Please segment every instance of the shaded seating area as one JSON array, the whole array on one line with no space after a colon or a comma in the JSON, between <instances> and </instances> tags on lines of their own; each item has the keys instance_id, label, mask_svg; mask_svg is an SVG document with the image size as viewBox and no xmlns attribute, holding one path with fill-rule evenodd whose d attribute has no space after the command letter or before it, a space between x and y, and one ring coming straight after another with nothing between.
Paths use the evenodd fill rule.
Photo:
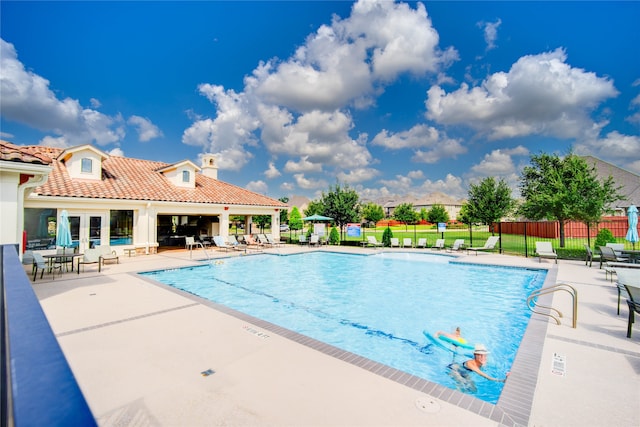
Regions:
<instances>
[{"instance_id":1,"label":"shaded seating area","mask_svg":"<svg viewBox=\"0 0 640 427\"><path fill-rule=\"evenodd\" d=\"M543 258L546 259L554 259L557 265L557 254L553 248L551 242L535 242L536 250L536 254L539 258L539 262L541 262Z\"/></svg>"},{"instance_id":2,"label":"shaded seating area","mask_svg":"<svg viewBox=\"0 0 640 427\"><path fill-rule=\"evenodd\" d=\"M490 236L482 247L471 247L467 248L467 254L470 251L477 253L483 251L490 251L495 250L495 248L500 238L499 236Z\"/></svg>"}]
</instances>

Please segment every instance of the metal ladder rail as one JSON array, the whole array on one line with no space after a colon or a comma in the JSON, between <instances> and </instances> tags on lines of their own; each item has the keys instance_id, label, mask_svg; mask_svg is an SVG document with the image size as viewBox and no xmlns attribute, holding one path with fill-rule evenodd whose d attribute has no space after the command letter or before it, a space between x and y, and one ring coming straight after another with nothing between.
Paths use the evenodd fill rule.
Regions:
<instances>
[{"instance_id":1,"label":"metal ladder rail","mask_svg":"<svg viewBox=\"0 0 640 427\"><path fill-rule=\"evenodd\" d=\"M566 284L557 284L552 286L534 291L527 297L527 307L534 313L544 315L553 318L556 322L557 326L561 324L559 317L563 317L562 313L558 310L552 307L540 305L535 302L531 304L533 299L540 296L558 291L564 291L569 293L572 297L573 315L573 328L577 328L577 291L573 286ZM557 313L558 317L554 316L553 314L545 313L534 310L535 307L545 308L546 309L551 310Z\"/></svg>"}]
</instances>

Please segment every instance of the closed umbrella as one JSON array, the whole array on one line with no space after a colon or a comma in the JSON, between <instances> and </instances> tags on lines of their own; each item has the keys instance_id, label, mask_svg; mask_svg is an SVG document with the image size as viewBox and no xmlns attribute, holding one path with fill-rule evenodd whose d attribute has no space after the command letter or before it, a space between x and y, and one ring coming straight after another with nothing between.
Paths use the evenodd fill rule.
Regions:
<instances>
[{"instance_id":1,"label":"closed umbrella","mask_svg":"<svg viewBox=\"0 0 640 427\"><path fill-rule=\"evenodd\" d=\"M627 211L629 228L625 238L628 241L632 243L632 244L635 251L635 243L639 241L639 237L637 229L638 221L638 210L635 205L630 205Z\"/></svg>"},{"instance_id":2,"label":"closed umbrella","mask_svg":"<svg viewBox=\"0 0 640 427\"><path fill-rule=\"evenodd\" d=\"M72 245L72 241L70 229L70 224L67 210L63 210L60 215L60 219L57 225L56 241L56 245L64 248L63 250Z\"/></svg>"}]
</instances>

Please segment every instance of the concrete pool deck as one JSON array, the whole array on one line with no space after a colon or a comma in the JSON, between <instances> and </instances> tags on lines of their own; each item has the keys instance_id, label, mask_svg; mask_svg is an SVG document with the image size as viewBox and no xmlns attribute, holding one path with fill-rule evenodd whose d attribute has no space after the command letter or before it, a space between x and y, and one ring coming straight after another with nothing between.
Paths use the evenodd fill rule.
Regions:
<instances>
[{"instance_id":1,"label":"concrete pool deck","mask_svg":"<svg viewBox=\"0 0 640 427\"><path fill-rule=\"evenodd\" d=\"M555 293L552 306L565 313L560 326L546 317L533 314L531 321L544 326L539 359L532 361L538 372L513 373L504 390L523 379L533 382L532 392L518 396L519 390L509 391L511 400L521 401L528 418L523 424L497 415L499 411L466 396L459 398L439 387L416 386L416 379L379 374L371 364L357 365L348 355L289 337L286 331L268 330L263 323L241 316L141 278L136 272L200 264L205 252L178 250L134 257L120 256L120 264L107 264L100 274L92 265L79 275L74 272L34 282L34 289L96 419L101 426L204 426L216 425L289 426L369 426L373 425L486 426L525 424L532 426L637 426L640 407L640 322L636 323L631 340L626 337L628 309L623 299L618 317L616 286L596 266L589 268L579 261L558 261L556 282L569 284L578 290L578 328L571 328L571 298L565 293ZM461 256L459 261L539 268L554 268L553 261L482 253ZM311 249L287 245L264 252L292 253ZM556 365L565 375L553 373L554 355L565 363ZM239 253L207 251L214 257L235 256ZM375 252L369 249L338 248L342 251Z\"/></svg>"}]
</instances>

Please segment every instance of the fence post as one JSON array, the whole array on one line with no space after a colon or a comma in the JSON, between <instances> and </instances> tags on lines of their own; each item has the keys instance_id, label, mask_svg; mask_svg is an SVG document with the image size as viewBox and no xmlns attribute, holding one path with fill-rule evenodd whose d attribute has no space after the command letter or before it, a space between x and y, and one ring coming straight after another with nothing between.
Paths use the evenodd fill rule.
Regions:
<instances>
[{"instance_id":1,"label":"fence post","mask_svg":"<svg viewBox=\"0 0 640 427\"><path fill-rule=\"evenodd\" d=\"M498 224L499 242L499 253L502 254L502 222L499 222Z\"/></svg>"},{"instance_id":2,"label":"fence post","mask_svg":"<svg viewBox=\"0 0 640 427\"><path fill-rule=\"evenodd\" d=\"M527 223L525 220L524 225L524 235L525 253L525 258L529 257L528 256L528 251L527 232Z\"/></svg>"}]
</instances>

